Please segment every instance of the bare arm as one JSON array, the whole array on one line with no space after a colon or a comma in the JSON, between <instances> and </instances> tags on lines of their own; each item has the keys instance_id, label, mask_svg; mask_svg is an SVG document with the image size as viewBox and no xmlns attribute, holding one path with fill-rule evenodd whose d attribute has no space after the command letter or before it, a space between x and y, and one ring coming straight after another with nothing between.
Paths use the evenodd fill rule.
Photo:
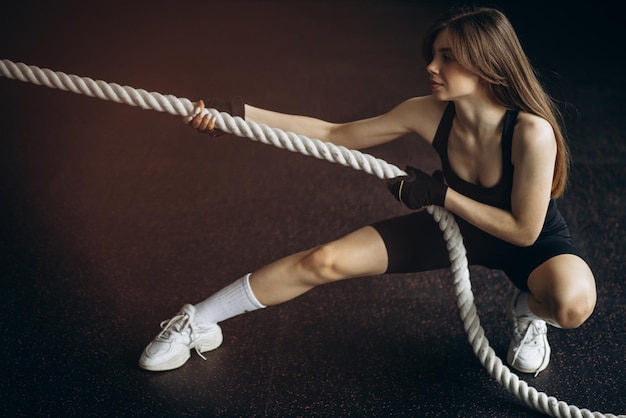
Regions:
<instances>
[{"instance_id":1,"label":"bare arm","mask_svg":"<svg viewBox=\"0 0 626 418\"><path fill-rule=\"evenodd\" d=\"M535 242L542 229L550 197L556 153L556 143L553 130L545 120L529 115L520 115L513 139L512 159L515 168L511 201L512 208L510 212L475 201L451 189L446 193L445 208L490 234L519 246L529 246Z\"/></svg>"},{"instance_id":2,"label":"bare arm","mask_svg":"<svg viewBox=\"0 0 626 418\"><path fill-rule=\"evenodd\" d=\"M434 101L430 96L406 100L388 112L379 116L346 123L333 123L310 117L284 114L266 110L246 105L246 119L284 130L293 132L339 145L352 149L362 149L385 143L414 131L430 141L443 111L443 104Z\"/></svg>"},{"instance_id":3,"label":"bare arm","mask_svg":"<svg viewBox=\"0 0 626 418\"><path fill-rule=\"evenodd\" d=\"M430 141L434 135L439 120L443 111L443 104L435 101L429 96L406 100L388 112L379 116L346 123L334 123L311 117L287 114L263 109L249 105L245 106L246 120L251 120L271 127L344 146L351 149L362 149L385 143L411 132L415 132ZM209 113L202 118L201 116L184 118L185 123L191 123L193 127L201 131L211 131L214 127L214 121ZM199 110L203 109L202 103Z\"/></svg>"}]
</instances>

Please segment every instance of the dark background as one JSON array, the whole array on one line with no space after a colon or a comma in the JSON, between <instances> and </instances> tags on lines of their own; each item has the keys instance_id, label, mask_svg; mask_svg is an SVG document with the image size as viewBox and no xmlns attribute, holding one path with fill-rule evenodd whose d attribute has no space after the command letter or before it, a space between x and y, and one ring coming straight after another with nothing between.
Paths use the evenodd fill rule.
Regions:
<instances>
[{"instance_id":1,"label":"dark background","mask_svg":"<svg viewBox=\"0 0 626 418\"><path fill-rule=\"evenodd\" d=\"M331 240L371 222L405 212L389 195L381 180L358 171L229 135L212 140L184 126L179 118L0 77L0 303L1 349L0 410L3 416L240 416L245 417L320 416L538 416L493 381L474 357L459 320L449 271L357 279L318 288L292 302L224 322L225 343L204 361L194 354L182 369L164 373L146 373L136 365L142 349L159 331L158 323L174 314L185 302L197 303L233 280L277 258ZM425 64L419 54L421 38L430 22L453 2L445 1L238 1L66 2L54 5L41 1L0 4L0 58L192 99L239 94L256 106L340 121L377 115L410 96L429 94ZM626 294L623 275L626 268L626 146L624 140L624 18L606 2L495 2L509 17L549 91L563 104L574 161L569 189L559 205L597 278L599 304L593 317L577 331L549 330L553 362L539 377L521 376L537 389L579 407L614 413L626 413ZM501 273L473 267L472 276L479 313L490 342L499 355L505 355L510 332L503 304L512 287ZM367 151L401 167L409 162L429 170L439 165L432 151L412 135Z\"/></svg>"}]
</instances>

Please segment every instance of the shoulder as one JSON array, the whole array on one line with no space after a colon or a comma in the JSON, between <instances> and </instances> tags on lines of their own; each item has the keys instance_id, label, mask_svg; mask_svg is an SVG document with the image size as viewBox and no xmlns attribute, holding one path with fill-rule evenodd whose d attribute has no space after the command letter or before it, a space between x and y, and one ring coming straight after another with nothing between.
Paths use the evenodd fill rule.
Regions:
<instances>
[{"instance_id":1,"label":"shoulder","mask_svg":"<svg viewBox=\"0 0 626 418\"><path fill-rule=\"evenodd\" d=\"M413 111L417 111L425 117L441 116L449 102L445 101L436 100L431 95L415 97L406 100L398 106Z\"/></svg>"},{"instance_id":2,"label":"shoulder","mask_svg":"<svg viewBox=\"0 0 626 418\"><path fill-rule=\"evenodd\" d=\"M528 146L532 146L534 144L545 142L555 142L555 134L553 128L549 122L540 116L524 112L519 112L514 133L514 140L522 143Z\"/></svg>"},{"instance_id":3,"label":"shoulder","mask_svg":"<svg viewBox=\"0 0 626 418\"><path fill-rule=\"evenodd\" d=\"M513 159L517 156L531 156L541 153L550 155L556 152L556 140L554 130L552 126L548 121L541 117L536 115L524 112L520 112L517 119L513 136Z\"/></svg>"},{"instance_id":4,"label":"shoulder","mask_svg":"<svg viewBox=\"0 0 626 418\"><path fill-rule=\"evenodd\" d=\"M406 100L400 104L390 112L402 120L407 128L421 136L429 142L433 139L442 116L448 103L437 100L435 100L431 95L427 96L414 97Z\"/></svg>"}]
</instances>

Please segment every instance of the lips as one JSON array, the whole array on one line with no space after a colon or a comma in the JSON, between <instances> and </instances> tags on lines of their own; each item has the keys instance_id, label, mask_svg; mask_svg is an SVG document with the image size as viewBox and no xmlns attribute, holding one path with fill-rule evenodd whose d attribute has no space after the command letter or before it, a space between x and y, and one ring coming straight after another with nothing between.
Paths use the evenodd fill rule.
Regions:
<instances>
[{"instance_id":1,"label":"lips","mask_svg":"<svg viewBox=\"0 0 626 418\"><path fill-rule=\"evenodd\" d=\"M437 89L441 87L442 85L442 84L431 80L431 89Z\"/></svg>"}]
</instances>

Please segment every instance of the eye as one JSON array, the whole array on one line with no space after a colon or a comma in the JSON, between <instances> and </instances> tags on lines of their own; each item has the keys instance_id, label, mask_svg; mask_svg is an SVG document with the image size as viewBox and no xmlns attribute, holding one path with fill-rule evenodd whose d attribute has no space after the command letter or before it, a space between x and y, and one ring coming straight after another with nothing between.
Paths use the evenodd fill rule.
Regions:
<instances>
[{"instance_id":1,"label":"eye","mask_svg":"<svg viewBox=\"0 0 626 418\"><path fill-rule=\"evenodd\" d=\"M452 55L448 54L443 54L442 56L442 60L445 62L450 62L454 61L454 57Z\"/></svg>"}]
</instances>

